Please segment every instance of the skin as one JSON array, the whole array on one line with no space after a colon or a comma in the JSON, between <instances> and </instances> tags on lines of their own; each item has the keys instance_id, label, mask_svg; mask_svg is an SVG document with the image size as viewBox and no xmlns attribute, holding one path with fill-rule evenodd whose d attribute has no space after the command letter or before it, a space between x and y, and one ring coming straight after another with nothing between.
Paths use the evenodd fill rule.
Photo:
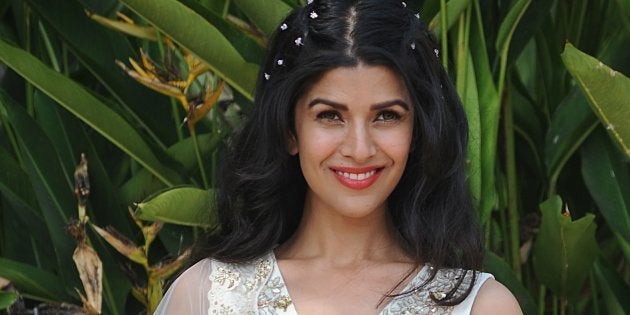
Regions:
<instances>
[{"instance_id":1,"label":"skin","mask_svg":"<svg viewBox=\"0 0 630 315\"><path fill-rule=\"evenodd\" d=\"M399 292L411 278L399 283L405 276L418 270L418 264L408 257L394 239L386 214L386 201L402 176L412 140L413 122L413 110L407 89L397 74L386 67L359 64L355 67L344 67L330 70L298 100L295 110L296 134L289 140L289 153L299 155L301 168L308 185L302 221L294 236L275 250L278 264L298 314L376 314L387 305L388 300L382 302L383 294ZM500 312L519 308L513 297L499 282L492 280L482 286L473 308L473 314L520 314L520 312ZM353 171L367 176L375 173L360 185L355 185L360 178L354 174L355 182L347 178ZM340 170L346 171L345 177L339 174Z\"/></svg>"}]
</instances>

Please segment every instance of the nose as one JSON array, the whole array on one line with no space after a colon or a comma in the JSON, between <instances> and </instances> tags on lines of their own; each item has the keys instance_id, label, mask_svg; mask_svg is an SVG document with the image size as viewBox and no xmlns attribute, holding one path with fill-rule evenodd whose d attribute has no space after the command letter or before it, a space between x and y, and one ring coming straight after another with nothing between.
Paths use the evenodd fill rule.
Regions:
<instances>
[{"instance_id":1,"label":"nose","mask_svg":"<svg viewBox=\"0 0 630 315\"><path fill-rule=\"evenodd\" d=\"M347 131L342 142L340 153L345 157L350 158L359 163L366 162L377 153L377 145L368 127L363 124L353 124Z\"/></svg>"}]
</instances>

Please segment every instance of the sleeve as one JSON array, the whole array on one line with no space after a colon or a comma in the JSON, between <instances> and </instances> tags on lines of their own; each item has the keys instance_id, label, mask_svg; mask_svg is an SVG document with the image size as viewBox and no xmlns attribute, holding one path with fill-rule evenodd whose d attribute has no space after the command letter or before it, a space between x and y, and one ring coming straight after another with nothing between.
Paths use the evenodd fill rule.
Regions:
<instances>
[{"instance_id":1,"label":"sleeve","mask_svg":"<svg viewBox=\"0 0 630 315\"><path fill-rule=\"evenodd\" d=\"M207 295L210 289L211 285L210 275L212 270L211 259L204 259L188 269L176 279L163 297L154 314L155 315L183 314L200 315L208 313L209 303Z\"/></svg>"},{"instance_id":2,"label":"sleeve","mask_svg":"<svg viewBox=\"0 0 630 315\"><path fill-rule=\"evenodd\" d=\"M480 272L469 295L459 304L454 307L452 314L470 314L472 309L473 304L481 286L489 279L494 279L493 275L485 272Z\"/></svg>"}]
</instances>

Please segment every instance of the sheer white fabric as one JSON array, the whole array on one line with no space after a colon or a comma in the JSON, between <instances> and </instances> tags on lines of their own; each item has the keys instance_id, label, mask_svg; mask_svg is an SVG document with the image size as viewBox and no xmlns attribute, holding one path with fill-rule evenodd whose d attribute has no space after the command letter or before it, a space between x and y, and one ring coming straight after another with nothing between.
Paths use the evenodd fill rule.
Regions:
<instances>
[{"instance_id":1,"label":"sheer white fabric","mask_svg":"<svg viewBox=\"0 0 630 315\"><path fill-rule=\"evenodd\" d=\"M154 314L158 315L177 314L185 314L196 315L207 314L209 307L209 301L207 295L211 288L211 284L210 275L212 271L212 262L208 259L204 259L191 267L179 276L173 283L163 298Z\"/></svg>"},{"instance_id":2,"label":"sheer white fabric","mask_svg":"<svg viewBox=\"0 0 630 315\"><path fill-rule=\"evenodd\" d=\"M271 252L251 263L230 264L206 259L196 264L181 275L166 293L155 314L184 314L199 315L222 314L284 314L297 315L296 308L293 304L277 264L275 255ZM453 307L438 306L431 297L439 298L446 292L450 291L463 274L461 270L453 269L439 270L435 278L422 287L422 289L406 295L394 298L381 310L380 315L408 314L454 314L458 315L469 314L479 289L486 280L493 277L487 273L479 273L469 296L461 303ZM424 266L403 291L423 284L429 275L431 266ZM462 288L467 288L471 280L472 273L468 272L464 277Z\"/></svg>"}]
</instances>

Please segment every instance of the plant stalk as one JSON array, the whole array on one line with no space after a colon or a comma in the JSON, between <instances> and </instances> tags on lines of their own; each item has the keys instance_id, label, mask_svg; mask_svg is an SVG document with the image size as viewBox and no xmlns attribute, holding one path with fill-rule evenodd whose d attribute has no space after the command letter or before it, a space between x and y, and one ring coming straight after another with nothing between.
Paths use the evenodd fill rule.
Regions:
<instances>
[{"instance_id":1,"label":"plant stalk","mask_svg":"<svg viewBox=\"0 0 630 315\"><path fill-rule=\"evenodd\" d=\"M195 152L198 164L202 179L204 187L204 189L208 189L209 187L207 178L204 165L202 160L201 155L200 149L196 133L194 126L189 126L189 131L194 143Z\"/></svg>"},{"instance_id":2,"label":"plant stalk","mask_svg":"<svg viewBox=\"0 0 630 315\"><path fill-rule=\"evenodd\" d=\"M441 58L443 67L447 73L448 71L448 51L447 34L448 30L447 15L446 0L440 0L440 22L441 28L440 26L441 48Z\"/></svg>"}]
</instances>

